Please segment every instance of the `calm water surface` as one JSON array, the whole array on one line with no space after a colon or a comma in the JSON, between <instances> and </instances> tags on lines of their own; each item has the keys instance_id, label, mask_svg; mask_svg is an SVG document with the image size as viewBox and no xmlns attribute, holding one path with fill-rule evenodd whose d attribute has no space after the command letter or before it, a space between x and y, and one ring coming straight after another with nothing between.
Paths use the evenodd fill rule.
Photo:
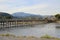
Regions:
<instances>
[{"instance_id":1,"label":"calm water surface","mask_svg":"<svg viewBox=\"0 0 60 40\"><path fill-rule=\"evenodd\" d=\"M50 23L48 24L44 24L36 25L31 27L31 26L18 27L12 28L5 28L0 30L0 34L6 34L4 33L14 34L18 36L35 36L39 37L46 34L57 37L60 37L60 28L56 28L56 25L58 24L54 23Z\"/></svg>"}]
</instances>

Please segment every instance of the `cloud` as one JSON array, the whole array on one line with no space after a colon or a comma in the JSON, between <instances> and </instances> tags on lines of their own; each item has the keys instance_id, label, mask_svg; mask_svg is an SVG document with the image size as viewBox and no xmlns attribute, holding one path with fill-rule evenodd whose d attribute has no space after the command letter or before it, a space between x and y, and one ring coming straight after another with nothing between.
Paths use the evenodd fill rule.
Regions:
<instances>
[{"instance_id":1,"label":"cloud","mask_svg":"<svg viewBox=\"0 0 60 40\"><path fill-rule=\"evenodd\" d=\"M0 2L5 2L7 0L0 0Z\"/></svg>"},{"instance_id":2,"label":"cloud","mask_svg":"<svg viewBox=\"0 0 60 40\"><path fill-rule=\"evenodd\" d=\"M42 15L55 13L56 10L54 9L58 9L57 13L58 12L60 12L59 9L60 11L60 5L59 7L60 0L47 0L49 1L45 0L0 0L0 11L5 12L7 12L11 14L15 12L23 12L36 14L42 14Z\"/></svg>"},{"instance_id":3,"label":"cloud","mask_svg":"<svg viewBox=\"0 0 60 40\"><path fill-rule=\"evenodd\" d=\"M23 7L18 7L12 8L12 10L7 11L10 13L19 12L23 12L36 14L38 13L38 14L42 11L39 11L49 6L45 4L38 4L36 5ZM44 12L43 10L42 12Z\"/></svg>"},{"instance_id":4,"label":"cloud","mask_svg":"<svg viewBox=\"0 0 60 40\"><path fill-rule=\"evenodd\" d=\"M21 7L26 4L26 2L22 0L18 1L19 0L0 0L0 11L5 12L7 12L12 9L16 7Z\"/></svg>"}]
</instances>

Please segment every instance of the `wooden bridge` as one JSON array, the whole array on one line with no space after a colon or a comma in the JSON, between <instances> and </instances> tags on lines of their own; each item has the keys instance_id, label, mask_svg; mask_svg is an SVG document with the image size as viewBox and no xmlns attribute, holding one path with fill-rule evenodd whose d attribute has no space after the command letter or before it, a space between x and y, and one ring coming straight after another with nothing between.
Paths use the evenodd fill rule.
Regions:
<instances>
[{"instance_id":1,"label":"wooden bridge","mask_svg":"<svg viewBox=\"0 0 60 40\"><path fill-rule=\"evenodd\" d=\"M41 22L41 20L28 20L16 19L0 19L0 28L7 27L16 27L26 25L30 25L39 24L36 22Z\"/></svg>"}]
</instances>

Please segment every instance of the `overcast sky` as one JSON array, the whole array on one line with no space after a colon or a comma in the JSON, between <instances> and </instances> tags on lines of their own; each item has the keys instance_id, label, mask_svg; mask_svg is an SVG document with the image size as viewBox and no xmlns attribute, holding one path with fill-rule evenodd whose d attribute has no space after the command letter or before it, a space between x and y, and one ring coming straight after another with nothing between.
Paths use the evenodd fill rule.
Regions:
<instances>
[{"instance_id":1,"label":"overcast sky","mask_svg":"<svg viewBox=\"0 0 60 40\"><path fill-rule=\"evenodd\" d=\"M0 0L0 12L7 12L11 14L17 12L24 12L33 14L44 15L53 15L57 13L60 13L60 0Z\"/></svg>"}]
</instances>

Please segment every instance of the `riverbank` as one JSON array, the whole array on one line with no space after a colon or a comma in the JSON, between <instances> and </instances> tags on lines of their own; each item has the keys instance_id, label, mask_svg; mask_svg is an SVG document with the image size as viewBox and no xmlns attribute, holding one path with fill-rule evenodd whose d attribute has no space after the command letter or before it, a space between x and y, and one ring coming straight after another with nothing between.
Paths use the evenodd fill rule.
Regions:
<instances>
[{"instance_id":1,"label":"riverbank","mask_svg":"<svg viewBox=\"0 0 60 40\"><path fill-rule=\"evenodd\" d=\"M46 35L39 38L32 36L27 36L29 37L25 36L18 36L7 34L0 34L0 40L60 40L60 38L57 38Z\"/></svg>"}]
</instances>

